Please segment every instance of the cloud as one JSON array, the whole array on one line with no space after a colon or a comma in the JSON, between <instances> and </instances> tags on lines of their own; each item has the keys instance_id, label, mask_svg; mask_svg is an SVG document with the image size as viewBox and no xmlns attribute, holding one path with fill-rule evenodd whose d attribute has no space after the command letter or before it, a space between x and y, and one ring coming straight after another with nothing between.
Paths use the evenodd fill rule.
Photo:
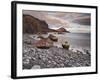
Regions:
<instances>
[{"instance_id":1,"label":"cloud","mask_svg":"<svg viewBox=\"0 0 100 80\"><path fill-rule=\"evenodd\" d=\"M75 30L76 32L79 31L90 32L91 17L92 16L88 13L82 13L68 12L57 12L43 11L39 11L27 10L23 10L23 14L28 14L37 18L41 20L43 20L47 22L49 26L49 28L53 28L57 29L58 28L63 27L67 29L69 29L69 30L74 32Z\"/></svg>"},{"instance_id":2,"label":"cloud","mask_svg":"<svg viewBox=\"0 0 100 80\"><path fill-rule=\"evenodd\" d=\"M73 20L73 22L84 25L91 25L91 17L89 16L85 16L83 17L79 17Z\"/></svg>"},{"instance_id":3,"label":"cloud","mask_svg":"<svg viewBox=\"0 0 100 80\"><path fill-rule=\"evenodd\" d=\"M44 19L45 15L48 15L47 12L41 11L27 10L23 10L23 14L27 14L37 18L41 20L45 20L45 17Z\"/></svg>"},{"instance_id":4,"label":"cloud","mask_svg":"<svg viewBox=\"0 0 100 80\"><path fill-rule=\"evenodd\" d=\"M64 19L59 17L60 16L62 15L63 16L66 14L64 13L51 12L41 11L37 11L27 10L23 10L23 14L28 14L33 16L41 20L43 20L47 22L48 24L55 25L57 26L57 24L59 28L59 24L60 25L64 27L68 25L68 21ZM58 17L58 15L59 15L59 16Z\"/></svg>"},{"instance_id":5,"label":"cloud","mask_svg":"<svg viewBox=\"0 0 100 80\"><path fill-rule=\"evenodd\" d=\"M83 25L75 23L70 23L70 27L67 28L65 28L71 32L75 32L84 33L89 33L90 31L90 26L88 25Z\"/></svg>"},{"instance_id":6,"label":"cloud","mask_svg":"<svg viewBox=\"0 0 100 80\"><path fill-rule=\"evenodd\" d=\"M67 25L68 23L68 21L61 18L54 16L49 15L45 16L45 17L48 23L50 22L52 24L62 24Z\"/></svg>"}]
</instances>

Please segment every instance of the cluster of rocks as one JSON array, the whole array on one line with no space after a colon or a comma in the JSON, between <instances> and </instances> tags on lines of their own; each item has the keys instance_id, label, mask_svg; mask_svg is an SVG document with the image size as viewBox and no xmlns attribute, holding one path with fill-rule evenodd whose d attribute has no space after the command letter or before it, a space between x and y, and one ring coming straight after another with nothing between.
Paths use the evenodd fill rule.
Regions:
<instances>
[{"instance_id":1,"label":"cluster of rocks","mask_svg":"<svg viewBox=\"0 0 100 80\"><path fill-rule=\"evenodd\" d=\"M37 35L37 38L33 38L31 37L27 34L26 36L26 33L23 37L23 42L30 45L33 45L33 47L41 48L42 49L46 49L51 47L54 46L53 43L58 41L58 38L56 36L52 35L53 34L47 35L49 36L45 38L45 37L41 35Z\"/></svg>"},{"instance_id":2,"label":"cluster of rocks","mask_svg":"<svg viewBox=\"0 0 100 80\"><path fill-rule=\"evenodd\" d=\"M48 49L41 49L34 47L32 47L32 46L25 43L23 45L23 69L35 69L50 68L54 68L69 67L75 67L90 66L91 64L91 56L89 52L87 50L86 54L84 54L80 51L81 52L74 52L70 50L64 49L65 48L52 47Z\"/></svg>"}]
</instances>

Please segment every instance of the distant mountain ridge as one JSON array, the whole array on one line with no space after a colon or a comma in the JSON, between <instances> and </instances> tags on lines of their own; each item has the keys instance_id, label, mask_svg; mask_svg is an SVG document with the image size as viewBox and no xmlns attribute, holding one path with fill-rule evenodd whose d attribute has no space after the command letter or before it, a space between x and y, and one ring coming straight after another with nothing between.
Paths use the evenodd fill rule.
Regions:
<instances>
[{"instance_id":1,"label":"distant mountain ridge","mask_svg":"<svg viewBox=\"0 0 100 80\"><path fill-rule=\"evenodd\" d=\"M64 28L62 27L56 30L59 32L70 32L68 31Z\"/></svg>"},{"instance_id":2,"label":"distant mountain ridge","mask_svg":"<svg viewBox=\"0 0 100 80\"><path fill-rule=\"evenodd\" d=\"M23 33L28 33L33 34L34 32L34 34L38 33L42 33L53 32L68 32L66 29L62 28L56 29L58 30L51 29L49 28L47 23L45 21L41 20L38 19L30 15L25 15L24 13L23 18Z\"/></svg>"}]
</instances>

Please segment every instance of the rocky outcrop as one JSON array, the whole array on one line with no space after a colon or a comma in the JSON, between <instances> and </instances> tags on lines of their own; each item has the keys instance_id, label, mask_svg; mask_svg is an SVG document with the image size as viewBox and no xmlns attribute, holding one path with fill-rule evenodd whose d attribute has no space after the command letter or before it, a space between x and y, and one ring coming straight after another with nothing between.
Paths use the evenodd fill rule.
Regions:
<instances>
[{"instance_id":1,"label":"rocky outcrop","mask_svg":"<svg viewBox=\"0 0 100 80\"><path fill-rule=\"evenodd\" d=\"M70 32L68 31L64 28L62 27L56 30L59 32Z\"/></svg>"},{"instance_id":2,"label":"rocky outcrop","mask_svg":"<svg viewBox=\"0 0 100 80\"><path fill-rule=\"evenodd\" d=\"M33 45L33 46L38 48L45 49L52 47L53 47L53 41L52 41L48 38L46 39L42 39L38 41L34 44Z\"/></svg>"},{"instance_id":3,"label":"rocky outcrop","mask_svg":"<svg viewBox=\"0 0 100 80\"><path fill-rule=\"evenodd\" d=\"M51 34L47 37L49 38L53 41L57 42L58 40L59 39L55 36Z\"/></svg>"},{"instance_id":4,"label":"rocky outcrop","mask_svg":"<svg viewBox=\"0 0 100 80\"><path fill-rule=\"evenodd\" d=\"M50 29L49 30L48 25L45 21L41 20L38 19L30 15L23 15L23 33L31 33L29 34L36 33L34 34L41 33L39 34L44 33L55 31L56 33L56 30Z\"/></svg>"},{"instance_id":5,"label":"rocky outcrop","mask_svg":"<svg viewBox=\"0 0 100 80\"><path fill-rule=\"evenodd\" d=\"M49 34L49 36L45 38L42 36L38 36L38 38L42 39L38 41L34 44L33 43L34 47L35 47L43 49L49 48L54 46L53 43L58 41L58 38L55 36L51 34Z\"/></svg>"},{"instance_id":6,"label":"rocky outcrop","mask_svg":"<svg viewBox=\"0 0 100 80\"><path fill-rule=\"evenodd\" d=\"M62 44L62 47L68 50L69 50L70 45L69 45L67 41L66 42Z\"/></svg>"},{"instance_id":7,"label":"rocky outcrop","mask_svg":"<svg viewBox=\"0 0 100 80\"><path fill-rule=\"evenodd\" d=\"M29 35L28 37L25 33L25 35L23 35L23 44L26 44L34 48L48 49L49 48L53 46L53 41L49 38L45 38L43 37L42 39L40 35L39 38L41 39L36 40L38 39L31 38Z\"/></svg>"},{"instance_id":8,"label":"rocky outcrop","mask_svg":"<svg viewBox=\"0 0 100 80\"><path fill-rule=\"evenodd\" d=\"M46 38L41 35L39 35L38 38L43 39L44 39Z\"/></svg>"}]
</instances>

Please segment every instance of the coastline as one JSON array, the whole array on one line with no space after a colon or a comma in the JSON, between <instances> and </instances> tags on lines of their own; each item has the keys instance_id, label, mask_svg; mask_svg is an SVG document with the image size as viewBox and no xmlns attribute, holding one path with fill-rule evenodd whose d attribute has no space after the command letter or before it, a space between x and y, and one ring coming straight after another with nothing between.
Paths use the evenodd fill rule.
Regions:
<instances>
[{"instance_id":1,"label":"coastline","mask_svg":"<svg viewBox=\"0 0 100 80\"><path fill-rule=\"evenodd\" d=\"M27 43L23 41L23 69L37 69L50 68L54 68L69 67L80 67L87 66L91 66L91 55L89 51L87 50L85 50L85 53L81 52L83 51L71 49L68 50L60 47L54 46L48 49L41 49L34 47L30 44L27 44ZM25 34L23 40L29 40L29 36L28 34L28 38ZM33 40L35 39L30 38Z\"/></svg>"}]
</instances>

